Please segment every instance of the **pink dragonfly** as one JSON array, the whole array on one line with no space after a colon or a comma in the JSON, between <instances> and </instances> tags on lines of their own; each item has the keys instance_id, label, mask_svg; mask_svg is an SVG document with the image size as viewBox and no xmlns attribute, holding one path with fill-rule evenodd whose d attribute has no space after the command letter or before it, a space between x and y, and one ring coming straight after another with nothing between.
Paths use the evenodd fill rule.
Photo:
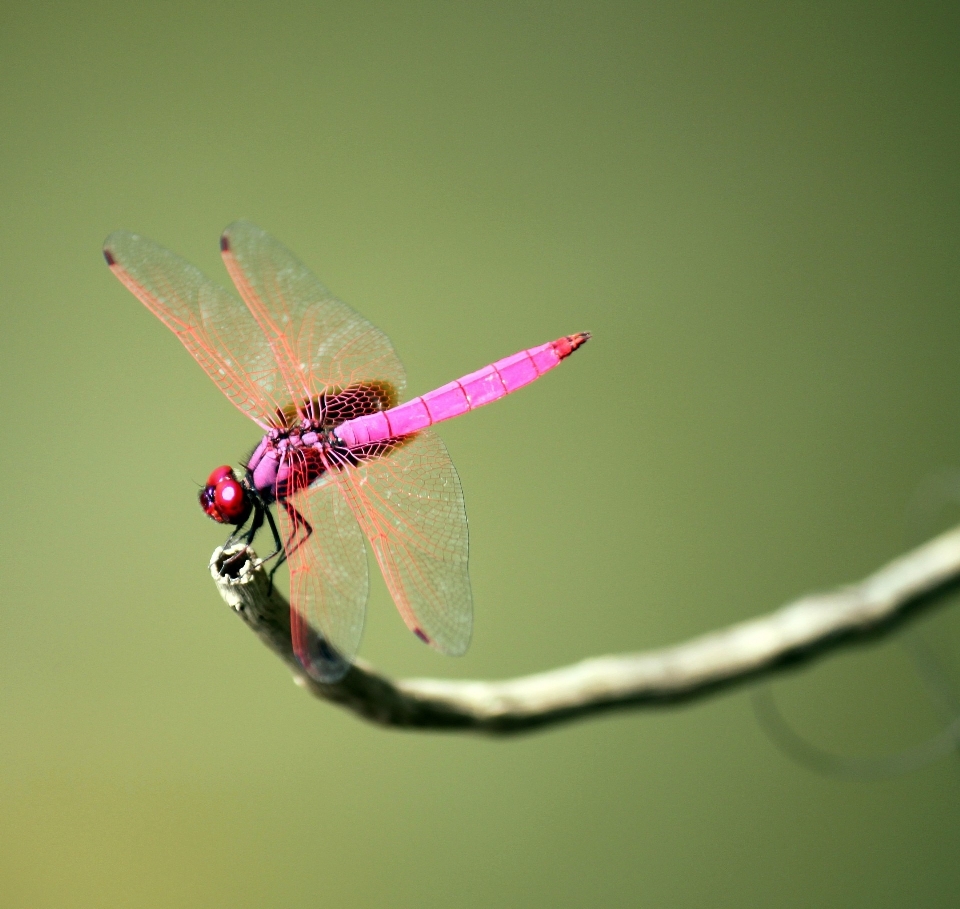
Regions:
<instances>
[{"instance_id":1,"label":"pink dragonfly","mask_svg":"<svg viewBox=\"0 0 960 909\"><path fill-rule=\"evenodd\" d=\"M220 246L225 265L246 306L183 259L143 237L121 230L107 237L103 253L112 271L179 339L228 398L260 427L264 436L244 465L240 479L229 465L215 469L199 496L203 510L216 521L236 526L230 540L249 544L266 521L273 534L279 564L286 558L291 569L291 630L296 656L310 675L326 683L345 674L359 646L368 595L368 573L363 534L369 541L395 603L406 625L422 640L448 655L463 654L472 634L472 601L468 571L468 528L459 478L443 443L428 427L503 397L554 368L590 337L585 332L525 350L400 405L406 373L386 335L330 293L286 248L253 224L237 221L223 233ZM269 509L276 504L279 529Z\"/></svg>"}]
</instances>

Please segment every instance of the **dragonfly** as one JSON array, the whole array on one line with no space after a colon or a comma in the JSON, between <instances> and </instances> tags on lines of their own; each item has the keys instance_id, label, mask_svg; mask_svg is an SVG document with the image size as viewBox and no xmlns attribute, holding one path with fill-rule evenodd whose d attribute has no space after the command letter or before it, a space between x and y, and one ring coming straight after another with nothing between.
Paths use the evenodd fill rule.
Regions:
<instances>
[{"instance_id":1,"label":"dragonfly","mask_svg":"<svg viewBox=\"0 0 960 909\"><path fill-rule=\"evenodd\" d=\"M229 464L214 469L198 496L206 515L234 528L227 544L240 540L248 547L265 524L272 531L276 561L289 563L291 639L296 657L309 675L328 684L346 674L360 646L369 588L365 536L403 621L418 638L446 655L464 654L472 637L473 609L468 567L468 526L460 480L445 446L431 426L504 397L552 370L591 337L586 331L518 352L402 404L406 373L387 336L335 296L281 243L250 222L229 225L219 240L222 258L240 299L203 275L196 267L153 241L129 231L114 231L104 243L104 257L113 274L171 330L230 401L258 425L263 437L237 473Z\"/></svg>"}]
</instances>

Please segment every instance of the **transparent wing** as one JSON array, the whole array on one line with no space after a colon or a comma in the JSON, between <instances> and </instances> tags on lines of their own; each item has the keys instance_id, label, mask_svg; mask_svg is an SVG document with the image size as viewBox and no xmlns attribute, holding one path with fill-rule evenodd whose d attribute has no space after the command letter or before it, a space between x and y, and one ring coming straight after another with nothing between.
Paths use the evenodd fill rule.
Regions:
<instances>
[{"instance_id":1,"label":"transparent wing","mask_svg":"<svg viewBox=\"0 0 960 909\"><path fill-rule=\"evenodd\" d=\"M275 414L288 399L287 388L267 338L246 307L234 296L207 278L194 266L168 250L141 236L125 231L118 231L107 237L103 252L114 275L174 333L215 383L236 406L266 430L276 421Z\"/></svg>"},{"instance_id":2,"label":"transparent wing","mask_svg":"<svg viewBox=\"0 0 960 909\"><path fill-rule=\"evenodd\" d=\"M236 222L226 229L221 239L223 259L234 283L269 342L287 388L289 399L298 405L325 391L342 389L365 380L375 380L390 384L399 399L406 383L404 370L388 338L378 329L344 303L336 299L290 251L259 228L248 222Z\"/></svg>"},{"instance_id":3,"label":"transparent wing","mask_svg":"<svg viewBox=\"0 0 960 909\"><path fill-rule=\"evenodd\" d=\"M444 654L461 655L468 647L472 630L472 601L468 569L468 527L460 482L446 448L439 437L428 430L411 437L389 441L354 453L363 458L358 467L342 469L335 477L361 527L367 535L394 600L408 628Z\"/></svg>"},{"instance_id":4,"label":"transparent wing","mask_svg":"<svg viewBox=\"0 0 960 909\"><path fill-rule=\"evenodd\" d=\"M303 488L310 475L306 460L310 452L292 451L291 488L300 490L278 504L278 516L289 563L291 595L291 632L296 655L306 670L319 681L334 682L345 674L359 646L363 628L368 591L367 555L361 531L337 484L328 475L312 487Z\"/></svg>"}]
</instances>

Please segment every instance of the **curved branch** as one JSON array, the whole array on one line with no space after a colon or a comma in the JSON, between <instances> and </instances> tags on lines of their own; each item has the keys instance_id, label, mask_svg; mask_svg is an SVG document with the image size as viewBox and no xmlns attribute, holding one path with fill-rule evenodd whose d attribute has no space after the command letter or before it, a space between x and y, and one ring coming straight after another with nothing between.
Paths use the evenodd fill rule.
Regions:
<instances>
[{"instance_id":1,"label":"curved branch","mask_svg":"<svg viewBox=\"0 0 960 909\"><path fill-rule=\"evenodd\" d=\"M960 531L958 527L899 557L859 583L822 594L808 595L768 614L669 647L632 654L603 656L538 674L494 682L421 679L391 680L359 660L339 683L320 684L305 674L292 651L288 602L270 586L253 550L241 546L215 551L209 568L221 595L263 642L288 664L297 682L316 696L352 710L364 718L388 726L414 729L465 730L495 734L521 732L614 709L659 705L696 698L815 657L841 646L889 632L903 619L939 599L960 584Z\"/></svg>"}]
</instances>

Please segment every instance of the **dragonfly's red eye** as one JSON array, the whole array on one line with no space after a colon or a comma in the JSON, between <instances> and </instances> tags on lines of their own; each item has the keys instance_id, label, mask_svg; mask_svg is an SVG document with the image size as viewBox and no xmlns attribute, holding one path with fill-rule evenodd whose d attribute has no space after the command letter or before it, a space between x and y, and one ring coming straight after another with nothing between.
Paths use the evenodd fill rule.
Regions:
<instances>
[{"instance_id":1,"label":"dragonfly's red eye","mask_svg":"<svg viewBox=\"0 0 960 909\"><path fill-rule=\"evenodd\" d=\"M217 468L211 473L207 481L207 486L215 487L220 480L228 478L236 479L233 468L228 465L224 465Z\"/></svg>"},{"instance_id":2,"label":"dragonfly's red eye","mask_svg":"<svg viewBox=\"0 0 960 909\"><path fill-rule=\"evenodd\" d=\"M235 479L225 478L216 484L214 496L214 503L218 510L224 517L226 523L235 523L245 516L248 510L248 505L243 488Z\"/></svg>"},{"instance_id":3,"label":"dragonfly's red eye","mask_svg":"<svg viewBox=\"0 0 960 909\"><path fill-rule=\"evenodd\" d=\"M249 513L251 505L243 487L237 480L233 471L229 466L223 466L212 472L205 488L199 493L199 500L203 509L208 516L220 523L241 524Z\"/></svg>"}]
</instances>

